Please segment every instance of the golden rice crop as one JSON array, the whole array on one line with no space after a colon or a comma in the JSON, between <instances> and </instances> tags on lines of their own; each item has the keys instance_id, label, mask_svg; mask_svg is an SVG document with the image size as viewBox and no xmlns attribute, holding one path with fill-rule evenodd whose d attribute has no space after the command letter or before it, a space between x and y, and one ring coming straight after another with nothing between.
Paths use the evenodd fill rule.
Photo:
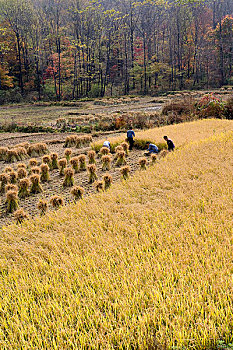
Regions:
<instances>
[{"instance_id":1,"label":"golden rice crop","mask_svg":"<svg viewBox=\"0 0 233 350\"><path fill-rule=\"evenodd\" d=\"M232 179L233 133L217 134L205 140L188 144L142 172L138 172L128 181L116 184L108 191L90 196L79 202L63 208L55 215L49 215L22 223L21 228L14 225L2 228L0 244L0 295L1 299L0 326L0 348L62 349L214 349L218 340L228 343L232 342L233 311L232 288L232 206L233 194Z\"/></svg>"}]
</instances>

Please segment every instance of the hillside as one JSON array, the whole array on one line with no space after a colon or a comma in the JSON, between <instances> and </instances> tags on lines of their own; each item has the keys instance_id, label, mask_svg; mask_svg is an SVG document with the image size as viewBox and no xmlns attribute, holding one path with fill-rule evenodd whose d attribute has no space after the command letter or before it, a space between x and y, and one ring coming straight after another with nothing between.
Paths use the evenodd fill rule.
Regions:
<instances>
[{"instance_id":1,"label":"hillside","mask_svg":"<svg viewBox=\"0 0 233 350\"><path fill-rule=\"evenodd\" d=\"M215 349L218 339L227 344L233 341L232 262L232 211L233 189L232 185L233 147L232 122L218 121L214 130L206 121L198 122L148 131L144 136L156 139L163 133L172 134L179 149L145 171L138 171L128 181L114 184L110 191L93 195L53 213L24 223L21 227L14 225L3 227L0 238L0 349L167 349L176 348Z\"/></svg>"}]
</instances>

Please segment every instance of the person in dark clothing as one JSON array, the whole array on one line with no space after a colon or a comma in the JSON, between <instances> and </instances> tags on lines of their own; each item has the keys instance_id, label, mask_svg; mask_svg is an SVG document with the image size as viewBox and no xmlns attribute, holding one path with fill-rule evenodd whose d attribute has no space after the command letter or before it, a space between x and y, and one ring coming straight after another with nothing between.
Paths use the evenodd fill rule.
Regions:
<instances>
[{"instance_id":1,"label":"person in dark clothing","mask_svg":"<svg viewBox=\"0 0 233 350\"><path fill-rule=\"evenodd\" d=\"M166 142L167 142L168 149L169 153L170 151L174 151L175 147L175 146L172 140L170 139L166 136L163 137Z\"/></svg>"},{"instance_id":2,"label":"person in dark clothing","mask_svg":"<svg viewBox=\"0 0 233 350\"><path fill-rule=\"evenodd\" d=\"M129 143L129 150L132 150L133 147L135 134L133 130L131 129L130 128L127 132L127 140Z\"/></svg>"}]
</instances>

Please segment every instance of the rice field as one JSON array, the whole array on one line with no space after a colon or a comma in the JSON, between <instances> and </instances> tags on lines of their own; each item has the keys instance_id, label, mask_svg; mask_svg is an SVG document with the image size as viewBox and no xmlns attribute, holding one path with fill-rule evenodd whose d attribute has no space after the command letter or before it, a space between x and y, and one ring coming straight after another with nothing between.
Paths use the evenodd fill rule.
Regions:
<instances>
[{"instance_id":1,"label":"rice field","mask_svg":"<svg viewBox=\"0 0 233 350\"><path fill-rule=\"evenodd\" d=\"M139 136L156 140L165 134L172 137L178 149L145 170L139 170L125 181L115 183L110 190L92 195L52 213L26 221L20 226L15 224L2 228L0 239L0 349L216 349L223 343L228 350L233 340L233 278L232 242L233 236L233 185L232 180L233 158L233 125L231 121L211 120L181 124L147 131Z\"/></svg>"}]
</instances>

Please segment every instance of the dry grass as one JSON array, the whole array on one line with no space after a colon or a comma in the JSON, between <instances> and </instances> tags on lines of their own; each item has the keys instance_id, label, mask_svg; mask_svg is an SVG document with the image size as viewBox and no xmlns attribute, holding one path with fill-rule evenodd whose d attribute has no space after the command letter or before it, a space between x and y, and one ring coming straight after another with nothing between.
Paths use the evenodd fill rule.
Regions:
<instances>
[{"instance_id":1,"label":"dry grass","mask_svg":"<svg viewBox=\"0 0 233 350\"><path fill-rule=\"evenodd\" d=\"M232 342L233 303L232 298L232 209L233 189L232 185L233 133L224 133L199 142L190 144L160 160L143 172L139 172L128 181L113 185L111 190L93 196L61 209L54 215L48 214L41 218L24 222L21 227L14 225L2 229L0 245L0 296L1 300L0 319L0 348L19 349L142 349L169 349L211 349L219 338L227 343ZM186 136L193 140L195 127L189 124L185 133L180 132L182 145ZM197 140L203 135L202 123L196 130ZM163 133L170 136L175 126Z\"/></svg>"}]
</instances>

